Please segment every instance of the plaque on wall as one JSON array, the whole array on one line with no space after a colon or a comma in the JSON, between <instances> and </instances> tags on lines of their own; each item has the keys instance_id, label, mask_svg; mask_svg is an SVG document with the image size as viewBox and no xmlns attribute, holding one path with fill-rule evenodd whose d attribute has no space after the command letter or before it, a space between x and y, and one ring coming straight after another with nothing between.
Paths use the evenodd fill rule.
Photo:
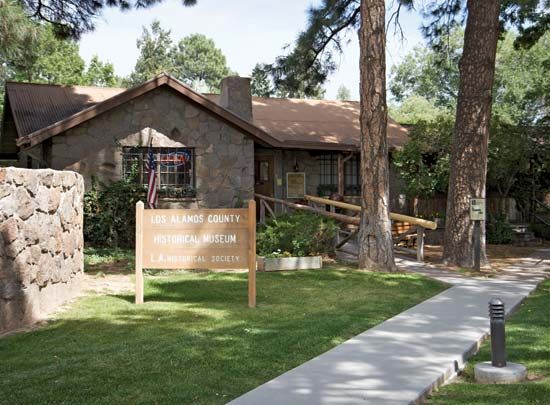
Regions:
<instances>
[{"instance_id":1,"label":"plaque on wall","mask_svg":"<svg viewBox=\"0 0 550 405\"><path fill-rule=\"evenodd\" d=\"M305 186L306 188L305 179L305 172L288 172L287 175L287 198L303 198L305 194Z\"/></svg>"}]
</instances>

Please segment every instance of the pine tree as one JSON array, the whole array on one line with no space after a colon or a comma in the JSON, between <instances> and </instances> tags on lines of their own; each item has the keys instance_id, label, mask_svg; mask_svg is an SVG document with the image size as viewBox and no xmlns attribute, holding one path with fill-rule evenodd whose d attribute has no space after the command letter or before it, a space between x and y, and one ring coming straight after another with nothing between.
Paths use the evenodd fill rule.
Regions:
<instances>
[{"instance_id":1,"label":"pine tree","mask_svg":"<svg viewBox=\"0 0 550 405\"><path fill-rule=\"evenodd\" d=\"M465 33L463 54L459 66L460 71L458 101L451 158L449 185L447 200L446 222L443 259L448 263L461 266L472 267L474 263L473 224L469 217L469 202L471 198L485 198L489 130L490 126L496 51L500 31L499 26L500 1L496 0L477 1L469 0L467 8L468 14ZM485 238L482 236L481 263L486 262L485 247Z\"/></svg>"},{"instance_id":2,"label":"pine tree","mask_svg":"<svg viewBox=\"0 0 550 405\"><path fill-rule=\"evenodd\" d=\"M351 99L351 94L349 89L344 85L340 85L337 91L336 97L338 100L347 101Z\"/></svg>"},{"instance_id":3,"label":"pine tree","mask_svg":"<svg viewBox=\"0 0 550 405\"><path fill-rule=\"evenodd\" d=\"M230 74L230 70L227 65L226 58L222 51L216 47L214 41L201 34L193 34L182 39L172 50L173 64L173 74L179 79L185 83L192 86L198 86L203 90L206 86L207 91L212 92L219 91L219 86L222 79Z\"/></svg>"},{"instance_id":4,"label":"pine tree","mask_svg":"<svg viewBox=\"0 0 550 405\"><path fill-rule=\"evenodd\" d=\"M251 78L251 92L253 96L269 98L273 95L274 91L271 84L265 64L256 64L252 71Z\"/></svg>"},{"instance_id":5,"label":"pine tree","mask_svg":"<svg viewBox=\"0 0 550 405\"><path fill-rule=\"evenodd\" d=\"M361 136L361 172L370 174L361 176L361 217L359 237L359 253L358 264L360 268L378 271L396 271L393 253L389 200L389 165L387 141L386 71L385 52L385 0L361 0L361 27L359 31L360 53L360 93L361 109L360 114Z\"/></svg>"}]
</instances>

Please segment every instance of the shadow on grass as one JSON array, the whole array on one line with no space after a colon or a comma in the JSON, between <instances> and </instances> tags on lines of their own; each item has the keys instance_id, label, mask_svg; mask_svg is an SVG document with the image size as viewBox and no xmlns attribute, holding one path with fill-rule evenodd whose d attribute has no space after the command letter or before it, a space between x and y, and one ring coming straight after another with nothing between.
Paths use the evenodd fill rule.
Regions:
<instances>
[{"instance_id":1,"label":"shadow on grass","mask_svg":"<svg viewBox=\"0 0 550 405\"><path fill-rule=\"evenodd\" d=\"M146 278L145 305L135 307L133 295L97 296L83 299L71 310L42 330L0 340L0 356L2 360L0 371L0 403L157 403L223 403L296 366L331 348L336 344L365 330L442 290L441 285L433 281L406 275L387 275L324 270L294 273L258 274L258 309L247 308L247 274L208 273Z\"/></svg>"}]
</instances>

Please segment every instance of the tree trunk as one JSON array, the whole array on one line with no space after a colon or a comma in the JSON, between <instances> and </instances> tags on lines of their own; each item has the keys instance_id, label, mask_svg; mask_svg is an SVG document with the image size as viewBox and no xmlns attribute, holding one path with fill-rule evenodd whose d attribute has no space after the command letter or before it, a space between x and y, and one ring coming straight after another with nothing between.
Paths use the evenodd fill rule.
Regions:
<instances>
[{"instance_id":1,"label":"tree trunk","mask_svg":"<svg viewBox=\"0 0 550 405\"><path fill-rule=\"evenodd\" d=\"M473 232L473 222L469 218L469 198L485 198L488 141L491 113L496 51L499 33L499 17L500 5L498 0L468 0L467 7L468 14L465 32L463 52L459 67L460 73L458 101L451 158L449 186L447 201L447 216L443 257L445 263L466 267L472 267L474 263ZM481 264L487 263L485 248L485 227L482 223L481 252Z\"/></svg>"},{"instance_id":2,"label":"tree trunk","mask_svg":"<svg viewBox=\"0 0 550 405\"><path fill-rule=\"evenodd\" d=\"M385 5L383 0L361 0L361 27L359 31L360 53L360 89L361 111L360 115L361 135L361 177L362 181L361 204L361 221L359 237L359 268L380 271L396 271L393 253L393 244L391 234L391 224L389 216L389 168L387 138L386 74L385 67Z\"/></svg>"}]
</instances>

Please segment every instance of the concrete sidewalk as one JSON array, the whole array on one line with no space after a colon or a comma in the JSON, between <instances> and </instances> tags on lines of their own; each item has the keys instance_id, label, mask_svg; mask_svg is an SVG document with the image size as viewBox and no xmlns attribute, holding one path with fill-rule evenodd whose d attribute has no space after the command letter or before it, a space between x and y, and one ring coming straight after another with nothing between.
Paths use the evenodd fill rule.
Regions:
<instances>
[{"instance_id":1,"label":"concrete sidewalk","mask_svg":"<svg viewBox=\"0 0 550 405\"><path fill-rule=\"evenodd\" d=\"M545 249L518 265L508 269L497 279L474 279L439 271L415 262L399 259L398 263L401 268L430 276L452 284L451 288L420 304L351 339L321 355L235 399L231 404L409 404L421 400L436 386L453 377L464 365L467 358L475 352L479 344L489 331L488 314L488 301L495 296L502 298L506 305L507 312L513 310L548 274L544 270L550 268L550 249Z\"/></svg>"}]
</instances>

